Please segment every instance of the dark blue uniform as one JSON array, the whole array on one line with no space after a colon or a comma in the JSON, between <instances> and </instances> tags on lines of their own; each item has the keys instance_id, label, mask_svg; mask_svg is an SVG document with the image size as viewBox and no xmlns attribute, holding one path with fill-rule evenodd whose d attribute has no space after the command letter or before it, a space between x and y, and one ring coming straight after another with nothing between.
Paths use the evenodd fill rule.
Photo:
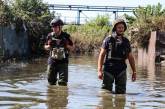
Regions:
<instances>
[{"instance_id":1,"label":"dark blue uniform","mask_svg":"<svg viewBox=\"0 0 165 109\"><path fill-rule=\"evenodd\" d=\"M109 36L105 38L102 45L102 48L106 49L106 55L104 64L103 73L103 81L102 88L105 89L112 91L114 81L115 83L115 92L118 93L125 93L126 91L126 78L127 80L126 72L127 64L126 66L125 60L127 59L128 55L131 51L130 43L128 39L124 37L122 37L122 40L121 40L116 37L111 37Z\"/></svg>"}]
</instances>

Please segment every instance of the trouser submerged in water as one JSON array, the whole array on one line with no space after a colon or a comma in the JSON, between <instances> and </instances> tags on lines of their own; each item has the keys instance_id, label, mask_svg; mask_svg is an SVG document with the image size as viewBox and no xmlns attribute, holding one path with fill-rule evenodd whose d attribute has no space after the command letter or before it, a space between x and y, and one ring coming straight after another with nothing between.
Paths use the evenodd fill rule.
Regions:
<instances>
[{"instance_id":1,"label":"trouser submerged in water","mask_svg":"<svg viewBox=\"0 0 165 109\"><path fill-rule=\"evenodd\" d=\"M127 78L126 71L125 69L123 70L114 70L116 71L112 70L107 72L108 71L104 71L103 75L103 79L102 88L105 89L106 89L112 92L113 84L114 82L115 84L115 93L118 94L125 94L126 92L126 82Z\"/></svg>"},{"instance_id":2,"label":"trouser submerged in water","mask_svg":"<svg viewBox=\"0 0 165 109\"><path fill-rule=\"evenodd\" d=\"M53 64L48 64L47 70L48 76L48 81L50 85L56 85L58 83L60 85L65 85L63 86L67 85L68 79L68 63L61 63L57 64L55 63L51 63Z\"/></svg>"}]
</instances>

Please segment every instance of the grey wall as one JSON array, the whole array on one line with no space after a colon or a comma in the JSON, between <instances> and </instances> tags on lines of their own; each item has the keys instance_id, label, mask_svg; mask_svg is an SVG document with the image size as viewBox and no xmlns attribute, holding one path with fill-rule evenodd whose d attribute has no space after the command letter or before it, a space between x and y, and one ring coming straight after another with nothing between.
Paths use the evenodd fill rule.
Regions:
<instances>
[{"instance_id":1,"label":"grey wall","mask_svg":"<svg viewBox=\"0 0 165 109\"><path fill-rule=\"evenodd\" d=\"M165 32L157 32L157 36L156 45L156 50L158 53L159 51L161 55L165 55Z\"/></svg>"},{"instance_id":2,"label":"grey wall","mask_svg":"<svg viewBox=\"0 0 165 109\"><path fill-rule=\"evenodd\" d=\"M3 35L3 29L4 28L0 27L0 56L4 55L3 54L3 37L2 39Z\"/></svg>"},{"instance_id":3,"label":"grey wall","mask_svg":"<svg viewBox=\"0 0 165 109\"><path fill-rule=\"evenodd\" d=\"M29 52L28 45L28 37L26 32L24 31L22 31L18 33L16 33L14 25L11 25L7 27L0 27L0 48L4 49L3 50L3 55L8 58L9 56L9 58L12 57L16 57L27 56Z\"/></svg>"}]
</instances>

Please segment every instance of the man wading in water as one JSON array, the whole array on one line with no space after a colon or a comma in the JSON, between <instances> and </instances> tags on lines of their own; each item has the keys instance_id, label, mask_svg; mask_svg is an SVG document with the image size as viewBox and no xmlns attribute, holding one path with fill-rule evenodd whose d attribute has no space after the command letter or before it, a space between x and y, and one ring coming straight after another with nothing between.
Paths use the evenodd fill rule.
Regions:
<instances>
[{"instance_id":1,"label":"man wading in water","mask_svg":"<svg viewBox=\"0 0 165 109\"><path fill-rule=\"evenodd\" d=\"M126 82L127 78L126 71L127 66L125 61L128 59L131 66L133 72L132 75L132 81L135 81L136 79L136 71L134 58L131 51L131 48L129 40L125 37L124 36L124 32L125 32L127 28L126 24L123 19L117 19L114 24L113 29L112 27L112 32L115 33L114 35L106 37L103 42L102 45L98 60L98 75L99 79L103 79L102 88L102 89L106 89L112 92L113 84L115 81L115 93L118 94L125 94L126 92ZM104 68L102 68L102 67L104 63ZM104 60L105 57L105 62Z\"/></svg>"},{"instance_id":2,"label":"man wading in water","mask_svg":"<svg viewBox=\"0 0 165 109\"><path fill-rule=\"evenodd\" d=\"M59 86L60 85L62 85L66 86L68 81L68 64L69 58L68 60L69 55L69 51L73 51L73 49L74 49L72 40L70 39L70 35L67 33L62 31L62 27L64 24L62 20L60 19L53 19L50 24L50 25L52 28L53 32L52 32L48 34L44 48L49 51L50 51L50 55L48 59L48 65L47 69L48 75L48 81L50 85L56 85L58 81ZM60 78L58 79L57 80L57 75Z\"/></svg>"}]
</instances>

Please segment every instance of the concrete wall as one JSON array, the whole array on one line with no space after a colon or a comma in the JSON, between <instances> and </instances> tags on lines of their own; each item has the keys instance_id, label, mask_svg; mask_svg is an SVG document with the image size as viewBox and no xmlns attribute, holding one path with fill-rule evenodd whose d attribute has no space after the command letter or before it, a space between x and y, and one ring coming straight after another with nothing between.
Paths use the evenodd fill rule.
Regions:
<instances>
[{"instance_id":1,"label":"concrete wall","mask_svg":"<svg viewBox=\"0 0 165 109\"><path fill-rule=\"evenodd\" d=\"M143 66L149 66L151 64L155 63L155 59L156 53L155 54L156 50L155 51L156 47L156 38L157 34L156 36L156 31L152 32L151 31L151 35L149 40L148 51L147 49L139 48L138 51L138 65Z\"/></svg>"},{"instance_id":2,"label":"concrete wall","mask_svg":"<svg viewBox=\"0 0 165 109\"><path fill-rule=\"evenodd\" d=\"M4 55L3 54L3 37L2 39L3 35L3 31L1 27L0 28L0 56Z\"/></svg>"},{"instance_id":3,"label":"concrete wall","mask_svg":"<svg viewBox=\"0 0 165 109\"><path fill-rule=\"evenodd\" d=\"M138 65L144 65L149 66L147 65L155 63L155 60L156 62L158 58L158 62L160 62L165 59L161 58L162 54L163 56L165 53L165 32L158 32L154 31L150 33L152 34L151 35L149 41L148 50L140 48L138 50ZM159 57L157 56L161 56L160 57Z\"/></svg>"},{"instance_id":4,"label":"concrete wall","mask_svg":"<svg viewBox=\"0 0 165 109\"><path fill-rule=\"evenodd\" d=\"M161 55L165 55L165 32L157 32L156 46L156 51L160 53Z\"/></svg>"},{"instance_id":5,"label":"concrete wall","mask_svg":"<svg viewBox=\"0 0 165 109\"><path fill-rule=\"evenodd\" d=\"M26 32L24 31L22 31L18 33L16 33L14 25L10 25L12 26L4 27L0 27L0 48L4 49L3 50L3 54L6 58L15 57L27 56L29 52L28 43L28 37Z\"/></svg>"}]
</instances>

